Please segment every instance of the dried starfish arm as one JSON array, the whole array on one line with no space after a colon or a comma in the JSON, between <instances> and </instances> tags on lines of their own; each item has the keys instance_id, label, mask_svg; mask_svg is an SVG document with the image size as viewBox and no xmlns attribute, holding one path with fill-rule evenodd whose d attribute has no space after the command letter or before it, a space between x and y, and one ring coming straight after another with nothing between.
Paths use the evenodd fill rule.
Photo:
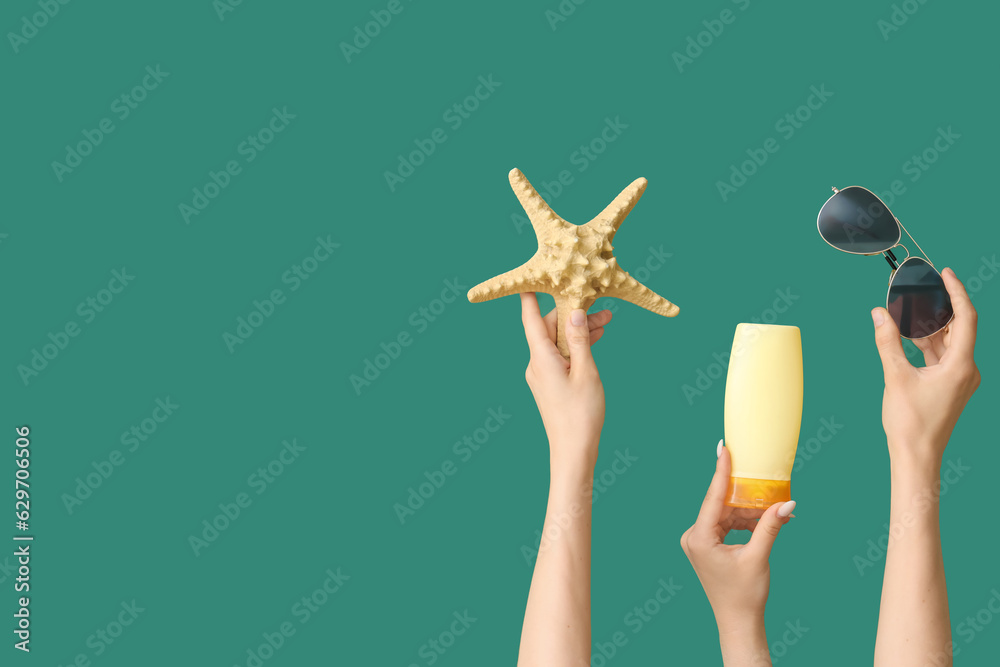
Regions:
<instances>
[{"instance_id":1,"label":"dried starfish arm","mask_svg":"<svg viewBox=\"0 0 1000 667\"><path fill-rule=\"evenodd\" d=\"M638 178L626 188L597 216L586 225L606 229L609 224L611 230L606 232L607 241L611 241L624 220L639 200L644 192L648 183L646 178Z\"/></svg>"},{"instance_id":2,"label":"dried starfish arm","mask_svg":"<svg viewBox=\"0 0 1000 667\"><path fill-rule=\"evenodd\" d=\"M470 302L475 303L483 302L506 296L525 292L542 291L544 287L544 277L536 274L535 267L537 263L534 256L528 262L518 267L477 285L470 289L468 296Z\"/></svg>"},{"instance_id":3,"label":"dried starfish arm","mask_svg":"<svg viewBox=\"0 0 1000 667\"><path fill-rule=\"evenodd\" d=\"M553 211L519 169L515 168L509 172L509 182L522 207L526 212L537 235L541 236L545 229L545 224L550 224L554 221L558 227L571 225Z\"/></svg>"},{"instance_id":4,"label":"dried starfish arm","mask_svg":"<svg viewBox=\"0 0 1000 667\"><path fill-rule=\"evenodd\" d=\"M679 307L650 289L619 268L611 284L604 291L603 296L613 297L627 301L658 314L668 317L675 317L679 312Z\"/></svg>"}]
</instances>

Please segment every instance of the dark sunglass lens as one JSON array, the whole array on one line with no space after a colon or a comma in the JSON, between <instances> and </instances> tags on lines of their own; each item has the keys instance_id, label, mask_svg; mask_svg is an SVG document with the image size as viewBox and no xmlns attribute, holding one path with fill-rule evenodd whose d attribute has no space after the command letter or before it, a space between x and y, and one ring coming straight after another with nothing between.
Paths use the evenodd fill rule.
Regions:
<instances>
[{"instance_id":1,"label":"dark sunglass lens","mask_svg":"<svg viewBox=\"0 0 1000 667\"><path fill-rule=\"evenodd\" d=\"M900 233L898 224L893 216L876 196L864 188L853 186L839 191L824 206L820 212L818 219L819 232L827 242L839 249L849 252L865 254L875 254L888 249L899 241Z\"/></svg>"},{"instance_id":2,"label":"dark sunglass lens","mask_svg":"<svg viewBox=\"0 0 1000 667\"><path fill-rule=\"evenodd\" d=\"M909 258L901 264L892 277L887 302L888 311L899 328L900 333L907 338L922 338L932 335L948 324L953 315L952 305L941 276L928 262L919 258Z\"/></svg>"}]
</instances>

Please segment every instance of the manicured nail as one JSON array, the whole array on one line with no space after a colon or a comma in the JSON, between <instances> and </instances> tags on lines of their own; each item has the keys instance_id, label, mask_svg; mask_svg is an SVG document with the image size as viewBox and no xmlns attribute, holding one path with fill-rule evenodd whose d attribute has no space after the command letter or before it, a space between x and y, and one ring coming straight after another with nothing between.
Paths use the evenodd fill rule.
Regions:
<instances>
[{"instance_id":1,"label":"manicured nail","mask_svg":"<svg viewBox=\"0 0 1000 667\"><path fill-rule=\"evenodd\" d=\"M583 326L585 319L585 312L581 309L574 309L571 314L571 321L572 325L577 326Z\"/></svg>"},{"instance_id":2,"label":"manicured nail","mask_svg":"<svg viewBox=\"0 0 1000 667\"><path fill-rule=\"evenodd\" d=\"M792 500L784 503L782 505L777 511L777 517L784 518L789 516L795 508L796 505L796 501Z\"/></svg>"},{"instance_id":3,"label":"manicured nail","mask_svg":"<svg viewBox=\"0 0 1000 667\"><path fill-rule=\"evenodd\" d=\"M884 322L884 316L881 308L877 308L872 311L872 315L875 326L877 327L881 326Z\"/></svg>"},{"instance_id":4,"label":"manicured nail","mask_svg":"<svg viewBox=\"0 0 1000 667\"><path fill-rule=\"evenodd\" d=\"M721 452L723 448L724 444L724 439L720 439L720 440L717 446L717 458L721 456Z\"/></svg>"}]
</instances>

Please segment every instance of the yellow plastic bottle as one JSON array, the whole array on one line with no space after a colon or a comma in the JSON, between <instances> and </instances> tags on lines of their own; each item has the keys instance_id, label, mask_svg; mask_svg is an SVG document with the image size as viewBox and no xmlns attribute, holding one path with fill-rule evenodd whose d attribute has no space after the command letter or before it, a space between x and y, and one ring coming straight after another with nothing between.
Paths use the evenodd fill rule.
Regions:
<instances>
[{"instance_id":1,"label":"yellow plastic bottle","mask_svg":"<svg viewBox=\"0 0 1000 667\"><path fill-rule=\"evenodd\" d=\"M765 508L773 504L790 500L790 479L800 430L803 395L803 375L800 331L798 327L741 323L736 328L727 376L724 424L726 446L731 455L732 469L726 502L729 506L747 508Z\"/></svg>"}]
</instances>

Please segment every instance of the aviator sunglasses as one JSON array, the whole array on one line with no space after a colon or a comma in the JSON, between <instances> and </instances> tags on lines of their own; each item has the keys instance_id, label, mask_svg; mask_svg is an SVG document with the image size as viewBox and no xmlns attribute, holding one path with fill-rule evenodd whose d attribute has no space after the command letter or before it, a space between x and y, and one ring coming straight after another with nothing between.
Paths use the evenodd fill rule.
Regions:
<instances>
[{"instance_id":1,"label":"aviator sunglasses","mask_svg":"<svg viewBox=\"0 0 1000 667\"><path fill-rule=\"evenodd\" d=\"M832 247L851 254L871 255L882 254L892 269L886 303L886 308L903 337L910 339L926 338L947 327L953 317L952 305L942 277L914 239L875 194L863 187L852 186L842 189L832 188L834 193L823 205L818 215L817 223L819 234ZM900 243L901 231L905 233L924 257L911 256L906 246ZM892 251L897 246L906 250L906 257L900 262Z\"/></svg>"}]
</instances>

